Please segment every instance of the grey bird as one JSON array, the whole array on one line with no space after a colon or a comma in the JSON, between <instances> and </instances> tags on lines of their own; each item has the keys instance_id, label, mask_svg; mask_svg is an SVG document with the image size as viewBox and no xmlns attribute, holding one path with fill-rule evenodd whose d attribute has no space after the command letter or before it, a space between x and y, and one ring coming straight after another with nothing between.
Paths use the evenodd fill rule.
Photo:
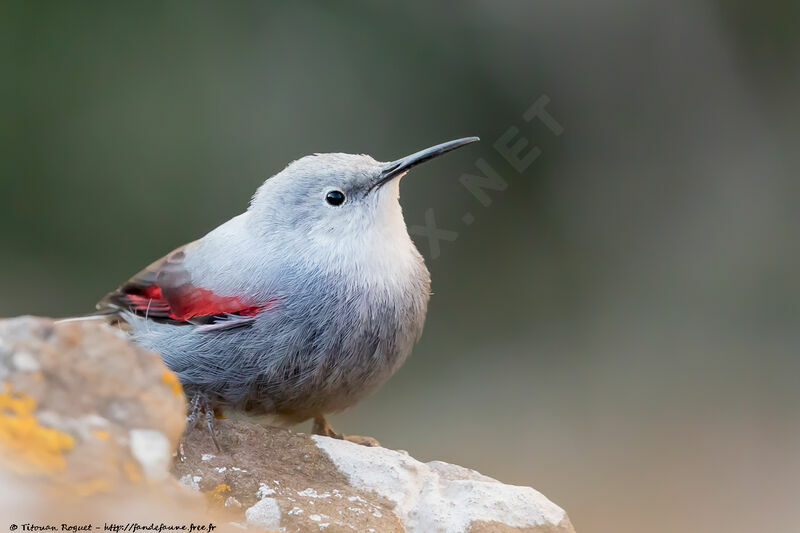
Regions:
<instances>
[{"instance_id":1,"label":"grey bird","mask_svg":"<svg viewBox=\"0 0 800 533\"><path fill-rule=\"evenodd\" d=\"M312 432L369 444L369 438L340 436L328 424L324 415L345 410L372 392L401 366L422 333L430 292L430 275L408 233L399 202L399 179L416 165L480 139L469 137L440 144L392 162L379 162L369 156L340 153L314 154L295 161L261 185L246 210L201 238L179 248L144 269L97 304L99 314L114 315L128 325L134 341L160 354L168 367L177 374L190 400L189 420L194 423L203 412L213 439L214 410L235 410L257 415L273 415L286 425L314 419Z\"/></svg>"}]
</instances>

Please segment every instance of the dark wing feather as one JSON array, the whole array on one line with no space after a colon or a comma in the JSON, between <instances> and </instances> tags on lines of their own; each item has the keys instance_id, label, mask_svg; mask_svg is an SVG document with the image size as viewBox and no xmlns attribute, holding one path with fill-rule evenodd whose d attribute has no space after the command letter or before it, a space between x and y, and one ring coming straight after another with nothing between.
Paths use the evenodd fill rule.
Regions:
<instances>
[{"instance_id":1,"label":"dark wing feather","mask_svg":"<svg viewBox=\"0 0 800 533\"><path fill-rule=\"evenodd\" d=\"M175 250L138 273L116 290L110 293L97 304L97 309L102 312L110 309L117 310L127 310L150 319L175 323L202 324L214 323L221 317L230 318L232 314L241 317L252 317L260 311L269 308L275 301L270 301L265 305L253 305L235 297L218 296L211 291L193 284L191 274L186 268L184 262L187 253L190 253L193 242Z\"/></svg>"}]
</instances>

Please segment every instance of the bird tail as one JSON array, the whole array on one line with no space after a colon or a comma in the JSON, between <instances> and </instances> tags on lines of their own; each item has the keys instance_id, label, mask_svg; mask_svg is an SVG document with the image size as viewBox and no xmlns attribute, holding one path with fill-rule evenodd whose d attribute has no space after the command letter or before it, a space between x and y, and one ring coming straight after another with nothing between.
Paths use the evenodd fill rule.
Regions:
<instances>
[{"instance_id":1,"label":"bird tail","mask_svg":"<svg viewBox=\"0 0 800 533\"><path fill-rule=\"evenodd\" d=\"M112 309L105 309L93 313L81 316L73 317L69 317L61 319L56 320L55 323L58 324L87 321L98 320L108 320L112 315L116 315L119 311Z\"/></svg>"}]
</instances>

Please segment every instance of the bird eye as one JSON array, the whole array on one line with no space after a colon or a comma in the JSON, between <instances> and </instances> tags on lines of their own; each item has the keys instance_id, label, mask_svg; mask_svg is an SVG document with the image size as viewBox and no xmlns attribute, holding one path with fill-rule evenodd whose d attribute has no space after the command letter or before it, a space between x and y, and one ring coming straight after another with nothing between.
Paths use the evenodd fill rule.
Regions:
<instances>
[{"instance_id":1,"label":"bird eye","mask_svg":"<svg viewBox=\"0 0 800 533\"><path fill-rule=\"evenodd\" d=\"M344 193L340 191L336 190L331 190L326 195L326 200L330 205L337 206L341 205L345 200L346 198Z\"/></svg>"}]
</instances>

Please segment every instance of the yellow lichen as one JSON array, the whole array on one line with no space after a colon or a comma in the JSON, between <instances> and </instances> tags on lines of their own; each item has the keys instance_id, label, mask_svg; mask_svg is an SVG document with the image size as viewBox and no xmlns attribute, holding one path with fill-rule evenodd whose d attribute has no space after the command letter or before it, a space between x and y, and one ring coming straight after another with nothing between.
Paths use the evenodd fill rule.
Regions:
<instances>
[{"instance_id":1,"label":"yellow lichen","mask_svg":"<svg viewBox=\"0 0 800 533\"><path fill-rule=\"evenodd\" d=\"M207 493L211 501L216 504L223 504L231 489L230 485L224 484L219 484L211 491Z\"/></svg>"},{"instance_id":2,"label":"yellow lichen","mask_svg":"<svg viewBox=\"0 0 800 533\"><path fill-rule=\"evenodd\" d=\"M229 485L222 483L224 484L219 484L213 489L212 494L219 495L226 494L224 493L230 492L231 488Z\"/></svg>"},{"instance_id":3,"label":"yellow lichen","mask_svg":"<svg viewBox=\"0 0 800 533\"><path fill-rule=\"evenodd\" d=\"M138 483L142 478L141 474L136 466L130 461L126 461L123 465L123 469L127 475L130 480L135 483Z\"/></svg>"},{"instance_id":4,"label":"yellow lichen","mask_svg":"<svg viewBox=\"0 0 800 533\"><path fill-rule=\"evenodd\" d=\"M112 490L108 481L103 479L94 479L91 480L75 484L71 487L74 495L81 498L98 493L107 493Z\"/></svg>"},{"instance_id":5,"label":"yellow lichen","mask_svg":"<svg viewBox=\"0 0 800 533\"><path fill-rule=\"evenodd\" d=\"M110 434L108 431L100 430L92 430L92 435L96 438L100 440L107 440L110 438Z\"/></svg>"},{"instance_id":6,"label":"yellow lichen","mask_svg":"<svg viewBox=\"0 0 800 533\"><path fill-rule=\"evenodd\" d=\"M162 382L166 384L171 388L172 392L175 396L180 396L183 391L182 387L178 379L174 373L168 370L164 370L161 376Z\"/></svg>"},{"instance_id":7,"label":"yellow lichen","mask_svg":"<svg viewBox=\"0 0 800 533\"><path fill-rule=\"evenodd\" d=\"M36 400L24 393L12 391L8 383L3 383L3 389L0 393L0 444L10 452L2 454L2 459L13 470L19 473L49 473L64 469L67 465L63 453L73 448L75 444L73 437L57 430L41 426L35 416Z\"/></svg>"}]
</instances>

